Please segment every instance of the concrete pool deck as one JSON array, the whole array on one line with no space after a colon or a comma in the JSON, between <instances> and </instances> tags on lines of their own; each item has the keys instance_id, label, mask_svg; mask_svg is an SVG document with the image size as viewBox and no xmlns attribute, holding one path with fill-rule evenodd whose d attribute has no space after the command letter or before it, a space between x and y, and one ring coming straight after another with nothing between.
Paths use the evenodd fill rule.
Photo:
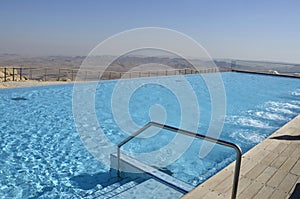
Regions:
<instances>
[{"instance_id":1,"label":"concrete pool deck","mask_svg":"<svg viewBox=\"0 0 300 199\"><path fill-rule=\"evenodd\" d=\"M17 88L29 87L42 86L56 85L63 84L69 84L73 82L54 81L41 81L27 80L25 81L14 81L0 82L0 89Z\"/></svg>"},{"instance_id":2,"label":"concrete pool deck","mask_svg":"<svg viewBox=\"0 0 300 199\"><path fill-rule=\"evenodd\" d=\"M250 198L263 199L267 198L278 199L288 198L292 195L294 199L296 192L299 194L300 179L300 115L299 115L278 130L265 140L243 155L238 190L237 198ZM196 198L231 198L232 185L234 169L234 162L227 167L187 194L181 197L185 199ZM298 194L295 198L300 198Z\"/></svg>"}]
</instances>

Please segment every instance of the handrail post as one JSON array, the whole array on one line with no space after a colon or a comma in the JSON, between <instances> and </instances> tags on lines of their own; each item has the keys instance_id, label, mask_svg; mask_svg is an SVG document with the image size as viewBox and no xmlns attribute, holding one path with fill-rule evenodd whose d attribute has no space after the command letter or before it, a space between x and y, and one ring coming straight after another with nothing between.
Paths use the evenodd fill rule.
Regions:
<instances>
[{"instance_id":1,"label":"handrail post","mask_svg":"<svg viewBox=\"0 0 300 199\"><path fill-rule=\"evenodd\" d=\"M235 164L234 178L233 180L232 197L230 198L235 199L236 199L237 195L238 184L240 171L241 164L241 160L242 156L241 149L237 147L238 148L235 148L237 155L236 161Z\"/></svg>"}]
</instances>

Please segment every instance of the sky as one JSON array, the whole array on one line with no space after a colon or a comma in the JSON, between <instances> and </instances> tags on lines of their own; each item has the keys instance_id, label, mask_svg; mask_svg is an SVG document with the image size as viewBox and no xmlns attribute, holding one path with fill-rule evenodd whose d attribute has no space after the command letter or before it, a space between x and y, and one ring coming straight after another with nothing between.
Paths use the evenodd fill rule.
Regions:
<instances>
[{"instance_id":1,"label":"sky","mask_svg":"<svg viewBox=\"0 0 300 199\"><path fill-rule=\"evenodd\" d=\"M220 58L277 61L300 63L300 0L188 0L184 1L166 0L118 0L109 0L105 1L99 0L0 0L0 54L7 53L14 53L22 55L86 55L102 41L115 34L129 29L145 27L159 27L172 29L183 33L191 37L203 46L213 58Z\"/></svg>"}]
</instances>

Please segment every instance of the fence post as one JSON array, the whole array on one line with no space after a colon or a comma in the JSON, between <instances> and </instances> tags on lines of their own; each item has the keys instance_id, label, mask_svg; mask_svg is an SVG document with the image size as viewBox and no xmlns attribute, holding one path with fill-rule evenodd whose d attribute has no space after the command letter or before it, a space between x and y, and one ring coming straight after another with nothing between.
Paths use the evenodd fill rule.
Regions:
<instances>
[{"instance_id":1,"label":"fence post","mask_svg":"<svg viewBox=\"0 0 300 199\"><path fill-rule=\"evenodd\" d=\"M4 69L4 81L7 81L7 77L6 73L7 71L5 70L7 70L5 66Z\"/></svg>"},{"instance_id":2,"label":"fence post","mask_svg":"<svg viewBox=\"0 0 300 199\"><path fill-rule=\"evenodd\" d=\"M47 81L47 77L46 79L47 75L47 68L45 68L44 81Z\"/></svg>"},{"instance_id":3,"label":"fence post","mask_svg":"<svg viewBox=\"0 0 300 199\"><path fill-rule=\"evenodd\" d=\"M32 79L32 68L30 68L29 75L29 79Z\"/></svg>"},{"instance_id":4,"label":"fence post","mask_svg":"<svg viewBox=\"0 0 300 199\"><path fill-rule=\"evenodd\" d=\"M233 60L231 62L231 71L233 71L236 66L236 62L237 61Z\"/></svg>"},{"instance_id":5,"label":"fence post","mask_svg":"<svg viewBox=\"0 0 300 199\"><path fill-rule=\"evenodd\" d=\"M20 69L20 80L22 80L22 67L18 68Z\"/></svg>"},{"instance_id":6,"label":"fence post","mask_svg":"<svg viewBox=\"0 0 300 199\"><path fill-rule=\"evenodd\" d=\"M74 80L74 70L72 68L71 73L71 78L73 82Z\"/></svg>"},{"instance_id":7,"label":"fence post","mask_svg":"<svg viewBox=\"0 0 300 199\"><path fill-rule=\"evenodd\" d=\"M13 68L13 76L12 74L13 78L13 82L15 79L15 68L13 66L12 70Z\"/></svg>"}]
</instances>

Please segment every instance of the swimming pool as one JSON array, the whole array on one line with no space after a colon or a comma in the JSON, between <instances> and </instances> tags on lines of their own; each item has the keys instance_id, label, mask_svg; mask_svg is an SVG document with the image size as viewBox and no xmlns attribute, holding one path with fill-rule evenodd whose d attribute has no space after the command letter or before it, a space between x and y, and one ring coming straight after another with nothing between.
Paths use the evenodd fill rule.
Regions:
<instances>
[{"instance_id":1,"label":"swimming pool","mask_svg":"<svg viewBox=\"0 0 300 199\"><path fill-rule=\"evenodd\" d=\"M76 129L72 112L72 98L73 84L53 86L0 90L0 127L1 131L0 174L0 197L5 198L32 198L45 197L50 198L59 197L81 197L97 189L101 189L112 177L109 172L109 168L95 159L87 150L82 143ZM227 98L225 123L220 138L237 144L246 152L294 117L300 113L300 79L240 73L222 73ZM164 168L168 173L183 181L196 185L206 180L234 160L234 151L218 146L204 159L198 158L198 151L203 141L194 140L194 142L178 160ZM165 109L168 116L166 123L177 127L180 121L179 110L179 103L172 93L165 88L154 84L141 86L132 96L128 107L133 121L141 125L146 124L149 120L149 108L154 104L161 104ZM112 116L112 111L110 99L117 81L106 81L99 83L96 95L96 113L101 127L109 139L114 143L118 143L127 136L119 129ZM206 132L211 115L210 98L206 87L200 75L185 76L193 88L199 101L201 117L198 133ZM154 150L166 144L175 134L170 134L146 139L136 139L123 148L130 152L146 152ZM143 81L143 79L133 79L125 81ZM160 77L172 79L177 77ZM156 142L158 137L162 142Z\"/></svg>"}]
</instances>

